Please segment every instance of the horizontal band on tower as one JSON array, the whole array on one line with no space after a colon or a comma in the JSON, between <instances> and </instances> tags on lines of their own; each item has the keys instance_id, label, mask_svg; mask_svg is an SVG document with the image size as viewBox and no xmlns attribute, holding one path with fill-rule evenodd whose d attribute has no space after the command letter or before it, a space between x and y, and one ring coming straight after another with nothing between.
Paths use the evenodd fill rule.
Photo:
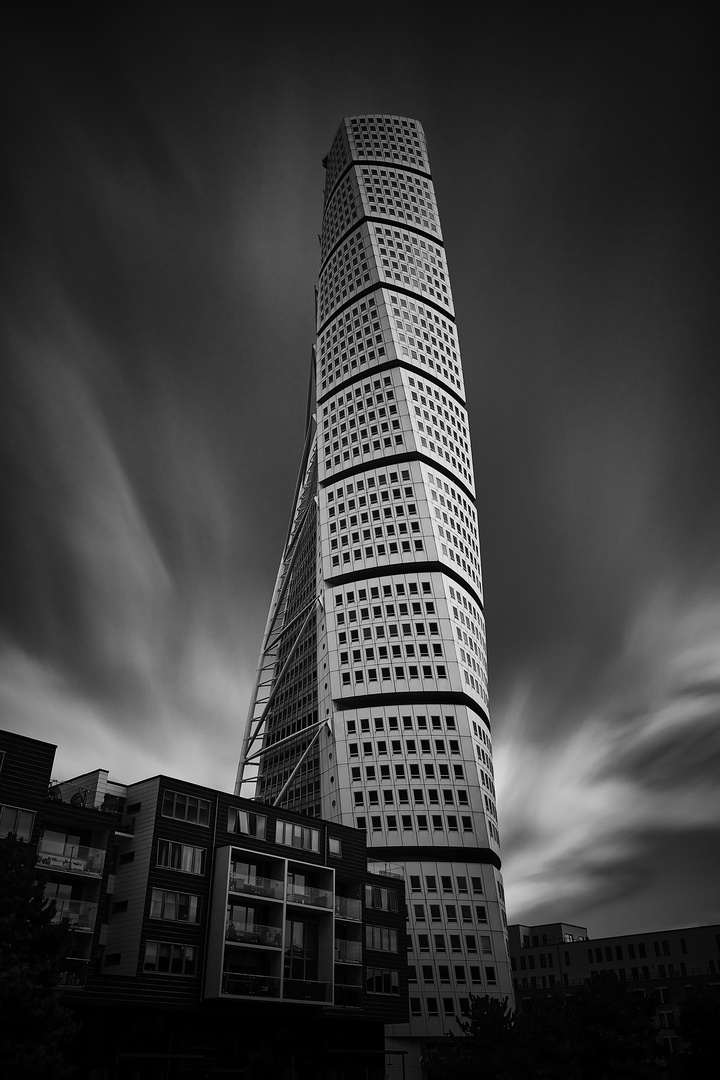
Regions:
<instances>
[{"instance_id":1,"label":"horizontal band on tower","mask_svg":"<svg viewBox=\"0 0 720 1080\"><path fill-rule=\"evenodd\" d=\"M481 705L468 695L462 692L413 692L409 691L400 693L381 693L368 695L338 698L333 698L333 708L338 712L376 708L385 706L420 705L453 705L467 708L478 716L491 731L489 718ZM434 737L432 731L428 734Z\"/></svg>"},{"instance_id":2,"label":"horizontal band on tower","mask_svg":"<svg viewBox=\"0 0 720 1080\"><path fill-rule=\"evenodd\" d=\"M368 861L428 862L454 862L486 864L492 864L497 870L501 870L501 858L490 848L469 848L457 846L452 847L432 846L394 846L392 847L367 847Z\"/></svg>"},{"instance_id":3,"label":"horizontal band on tower","mask_svg":"<svg viewBox=\"0 0 720 1080\"><path fill-rule=\"evenodd\" d=\"M324 585L328 588L335 588L359 581L374 578L412 574L440 573L452 579L472 596L480 610L484 615L484 605L474 586L461 574L440 561L425 561L421 562L407 562L399 564L390 564L374 567L365 567L359 570L330 576L324 579Z\"/></svg>"}]
</instances>

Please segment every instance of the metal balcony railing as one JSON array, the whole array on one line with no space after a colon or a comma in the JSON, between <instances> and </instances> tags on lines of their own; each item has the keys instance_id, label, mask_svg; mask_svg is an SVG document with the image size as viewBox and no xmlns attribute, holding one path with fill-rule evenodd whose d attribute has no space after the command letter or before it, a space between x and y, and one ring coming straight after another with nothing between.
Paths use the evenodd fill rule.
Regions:
<instances>
[{"instance_id":1,"label":"metal balcony railing","mask_svg":"<svg viewBox=\"0 0 720 1080\"><path fill-rule=\"evenodd\" d=\"M71 844L60 844L42 837L38 848L37 865L44 868L99 878L102 874L104 865L105 851L101 849Z\"/></svg>"},{"instance_id":2,"label":"metal balcony railing","mask_svg":"<svg viewBox=\"0 0 720 1080\"><path fill-rule=\"evenodd\" d=\"M335 984L334 1003L338 1007L356 1008L360 1008L362 1003L361 995L362 991L360 987L356 986L348 986Z\"/></svg>"},{"instance_id":3,"label":"metal balcony railing","mask_svg":"<svg viewBox=\"0 0 720 1080\"><path fill-rule=\"evenodd\" d=\"M229 887L231 891L248 895L257 895L280 899L283 897L283 881L262 877L254 877L250 878L240 875L231 875Z\"/></svg>"},{"instance_id":4,"label":"metal balcony railing","mask_svg":"<svg viewBox=\"0 0 720 1080\"><path fill-rule=\"evenodd\" d=\"M226 924L226 940L243 944L255 944L280 948L282 944L282 932L280 928L258 924L254 924L250 927L239 926L231 921Z\"/></svg>"},{"instance_id":5,"label":"metal balcony railing","mask_svg":"<svg viewBox=\"0 0 720 1080\"><path fill-rule=\"evenodd\" d=\"M280 994L280 978L270 976L224 972L222 979L222 993L230 995L277 998Z\"/></svg>"},{"instance_id":6,"label":"metal balcony railing","mask_svg":"<svg viewBox=\"0 0 720 1080\"><path fill-rule=\"evenodd\" d=\"M360 900L336 895L335 900L335 914L340 918L361 922L362 917L362 906Z\"/></svg>"},{"instance_id":7,"label":"metal balcony railing","mask_svg":"<svg viewBox=\"0 0 720 1080\"><path fill-rule=\"evenodd\" d=\"M352 941L341 939L335 939L335 962L358 963L362 963L362 946L360 942Z\"/></svg>"},{"instance_id":8,"label":"metal balcony railing","mask_svg":"<svg viewBox=\"0 0 720 1080\"><path fill-rule=\"evenodd\" d=\"M61 968L58 979L58 985L66 987L75 987L80 988L85 986L89 968L89 961L77 958L66 957L61 962Z\"/></svg>"},{"instance_id":9,"label":"metal balcony railing","mask_svg":"<svg viewBox=\"0 0 720 1080\"><path fill-rule=\"evenodd\" d=\"M331 1000L331 984L328 983L286 978L283 985L283 998L288 999L327 1002Z\"/></svg>"},{"instance_id":10,"label":"metal balcony railing","mask_svg":"<svg viewBox=\"0 0 720 1080\"><path fill-rule=\"evenodd\" d=\"M287 900L290 902L327 908L333 906L333 893L326 889L298 885L294 885L289 883L287 887Z\"/></svg>"},{"instance_id":11,"label":"metal balcony railing","mask_svg":"<svg viewBox=\"0 0 720 1080\"><path fill-rule=\"evenodd\" d=\"M97 904L83 901L70 899L55 898L56 911L51 923L57 924L67 921L73 927L79 929L90 930L94 929L97 912Z\"/></svg>"}]
</instances>

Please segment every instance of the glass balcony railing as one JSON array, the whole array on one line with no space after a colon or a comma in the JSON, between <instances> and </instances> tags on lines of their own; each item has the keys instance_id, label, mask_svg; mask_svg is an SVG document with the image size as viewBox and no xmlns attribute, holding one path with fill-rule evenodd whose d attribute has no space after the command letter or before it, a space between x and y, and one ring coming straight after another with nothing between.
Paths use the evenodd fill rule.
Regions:
<instances>
[{"instance_id":1,"label":"glass balcony railing","mask_svg":"<svg viewBox=\"0 0 720 1080\"><path fill-rule=\"evenodd\" d=\"M89 960L68 957L61 960L61 968L58 979L58 984L65 987L84 987L86 982L89 968Z\"/></svg>"},{"instance_id":2,"label":"glass balcony railing","mask_svg":"<svg viewBox=\"0 0 720 1080\"><path fill-rule=\"evenodd\" d=\"M38 848L37 865L47 869L56 870L98 878L102 877L105 855L105 850L71 844L61 844L42 838Z\"/></svg>"},{"instance_id":3,"label":"glass balcony railing","mask_svg":"<svg viewBox=\"0 0 720 1080\"><path fill-rule=\"evenodd\" d=\"M340 939L335 939L334 945L335 951L335 962L361 963L362 959L362 947L360 942Z\"/></svg>"},{"instance_id":4,"label":"glass balcony railing","mask_svg":"<svg viewBox=\"0 0 720 1080\"><path fill-rule=\"evenodd\" d=\"M331 1000L331 985L327 983L285 978L283 988L283 999L307 1000L326 1002Z\"/></svg>"},{"instance_id":5,"label":"glass balcony railing","mask_svg":"<svg viewBox=\"0 0 720 1080\"><path fill-rule=\"evenodd\" d=\"M62 899L55 899L56 911L51 923L57 924L67 921L73 927L79 929L90 930L94 929L97 911L97 904L78 900Z\"/></svg>"},{"instance_id":6,"label":"glass balcony railing","mask_svg":"<svg viewBox=\"0 0 720 1080\"><path fill-rule=\"evenodd\" d=\"M280 997L280 978L270 976L224 972L222 980L222 992L229 995L263 997Z\"/></svg>"},{"instance_id":7,"label":"glass balcony railing","mask_svg":"<svg viewBox=\"0 0 720 1080\"><path fill-rule=\"evenodd\" d=\"M335 896L335 913L338 917L359 922L362 918L362 909L360 900L341 896Z\"/></svg>"},{"instance_id":8,"label":"glass balcony railing","mask_svg":"<svg viewBox=\"0 0 720 1080\"><path fill-rule=\"evenodd\" d=\"M361 996L361 988L357 986L347 986L335 984L334 1003L338 1007L360 1008L362 1003Z\"/></svg>"},{"instance_id":9,"label":"glass balcony railing","mask_svg":"<svg viewBox=\"0 0 720 1080\"><path fill-rule=\"evenodd\" d=\"M257 895L280 899L283 897L283 881L262 877L254 877L250 878L240 875L231 875L229 887L231 891L244 894Z\"/></svg>"},{"instance_id":10,"label":"glass balcony railing","mask_svg":"<svg viewBox=\"0 0 720 1080\"><path fill-rule=\"evenodd\" d=\"M251 927L244 927L230 921L226 926L226 940L243 944L256 944L275 947L279 948L282 944L282 929L254 923Z\"/></svg>"},{"instance_id":11,"label":"glass balcony railing","mask_svg":"<svg viewBox=\"0 0 720 1080\"><path fill-rule=\"evenodd\" d=\"M330 890L302 885L295 885L288 882L287 893L287 900L290 902L328 908L333 906L333 894Z\"/></svg>"}]
</instances>

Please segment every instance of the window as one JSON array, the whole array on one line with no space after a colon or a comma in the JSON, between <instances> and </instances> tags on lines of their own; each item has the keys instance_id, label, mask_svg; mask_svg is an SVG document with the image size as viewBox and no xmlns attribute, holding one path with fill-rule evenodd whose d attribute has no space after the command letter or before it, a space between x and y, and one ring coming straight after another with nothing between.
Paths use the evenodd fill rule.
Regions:
<instances>
[{"instance_id":1,"label":"window","mask_svg":"<svg viewBox=\"0 0 720 1080\"><path fill-rule=\"evenodd\" d=\"M276 843L316 852L319 852L319 842L320 834L319 830L295 823L276 821Z\"/></svg>"},{"instance_id":2,"label":"window","mask_svg":"<svg viewBox=\"0 0 720 1080\"><path fill-rule=\"evenodd\" d=\"M365 887L365 907L372 908L379 910L398 911L398 899L396 890L389 888L367 885Z\"/></svg>"},{"instance_id":3,"label":"window","mask_svg":"<svg viewBox=\"0 0 720 1080\"><path fill-rule=\"evenodd\" d=\"M398 944L397 931L390 928L370 925L366 925L366 947L370 950L396 953L398 950Z\"/></svg>"},{"instance_id":4,"label":"window","mask_svg":"<svg viewBox=\"0 0 720 1080\"><path fill-rule=\"evenodd\" d=\"M0 837L14 836L21 841L28 842L31 837L35 816L33 812L12 806L2 805L0 809Z\"/></svg>"},{"instance_id":5,"label":"window","mask_svg":"<svg viewBox=\"0 0 720 1080\"><path fill-rule=\"evenodd\" d=\"M251 836L261 839L265 839L267 822L266 816L234 807L230 807L228 814L228 831Z\"/></svg>"},{"instance_id":6,"label":"window","mask_svg":"<svg viewBox=\"0 0 720 1080\"><path fill-rule=\"evenodd\" d=\"M152 894L150 912L150 917L170 921L176 921L192 923L198 923L200 919L200 897L190 894L153 889Z\"/></svg>"},{"instance_id":7,"label":"window","mask_svg":"<svg viewBox=\"0 0 720 1080\"><path fill-rule=\"evenodd\" d=\"M210 811L211 805L210 801L171 791L165 791L163 796L162 811L163 816L177 819L204 826L210 826Z\"/></svg>"},{"instance_id":8,"label":"window","mask_svg":"<svg viewBox=\"0 0 720 1080\"><path fill-rule=\"evenodd\" d=\"M197 949L193 946L149 940L146 944L143 970L147 972L167 973L178 975L192 976L196 974Z\"/></svg>"},{"instance_id":9,"label":"window","mask_svg":"<svg viewBox=\"0 0 720 1080\"><path fill-rule=\"evenodd\" d=\"M199 875L204 874L206 850L204 849L160 839L158 843L157 865L184 872Z\"/></svg>"},{"instance_id":10,"label":"window","mask_svg":"<svg viewBox=\"0 0 720 1080\"><path fill-rule=\"evenodd\" d=\"M342 857L342 849L341 842L338 838L332 837L328 837L328 851L330 855L337 857Z\"/></svg>"},{"instance_id":11,"label":"window","mask_svg":"<svg viewBox=\"0 0 720 1080\"><path fill-rule=\"evenodd\" d=\"M382 968L368 967L365 972L366 986L367 993L380 994L388 994L399 995L399 976L397 971Z\"/></svg>"}]
</instances>

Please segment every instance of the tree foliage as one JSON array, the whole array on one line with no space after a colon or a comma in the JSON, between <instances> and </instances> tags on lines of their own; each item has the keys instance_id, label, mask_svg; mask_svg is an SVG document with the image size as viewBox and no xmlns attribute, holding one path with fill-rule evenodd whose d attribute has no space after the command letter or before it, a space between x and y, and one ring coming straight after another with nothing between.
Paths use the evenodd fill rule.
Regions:
<instances>
[{"instance_id":1,"label":"tree foliage","mask_svg":"<svg viewBox=\"0 0 720 1080\"><path fill-rule=\"evenodd\" d=\"M12 837L0 840L0 1016L3 1020L0 1038L0 1075L5 1080L33 1080L49 1076L60 1077L69 1075L63 1064L63 1047L76 1035L70 1013L59 1004L57 991L51 989L57 984L59 963L66 950L69 934L67 926L52 924L56 906L44 897L43 882L37 878L34 848Z\"/></svg>"},{"instance_id":2,"label":"tree foliage","mask_svg":"<svg viewBox=\"0 0 720 1080\"><path fill-rule=\"evenodd\" d=\"M653 1021L654 1004L632 993L623 982L601 976L584 989L567 995L558 993L537 999L531 1011L513 1014L507 1001L484 997L472 997L469 1017L460 1023L462 1036L452 1037L429 1054L431 1080L559 1080L649 1080L658 1076L656 1061L659 1053Z\"/></svg>"},{"instance_id":3,"label":"tree foliage","mask_svg":"<svg viewBox=\"0 0 720 1080\"><path fill-rule=\"evenodd\" d=\"M699 987L690 995L681 1010L678 1028L678 1034L685 1047L687 1054L685 1074L699 1080L716 1076L718 1051L720 1044L720 995L714 987Z\"/></svg>"}]
</instances>

